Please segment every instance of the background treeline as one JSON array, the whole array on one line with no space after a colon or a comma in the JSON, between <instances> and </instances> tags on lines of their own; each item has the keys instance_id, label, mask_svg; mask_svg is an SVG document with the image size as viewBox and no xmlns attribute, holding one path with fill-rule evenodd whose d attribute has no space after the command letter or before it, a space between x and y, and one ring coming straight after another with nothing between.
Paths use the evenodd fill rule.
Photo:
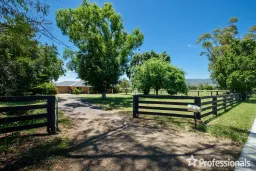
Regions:
<instances>
[{"instance_id":1,"label":"background treeline","mask_svg":"<svg viewBox=\"0 0 256 171\"><path fill-rule=\"evenodd\" d=\"M187 85L189 90L216 90L221 89L219 87L212 85L211 85L207 83L203 84L204 83L198 83L200 84L193 85L189 84Z\"/></svg>"}]
</instances>

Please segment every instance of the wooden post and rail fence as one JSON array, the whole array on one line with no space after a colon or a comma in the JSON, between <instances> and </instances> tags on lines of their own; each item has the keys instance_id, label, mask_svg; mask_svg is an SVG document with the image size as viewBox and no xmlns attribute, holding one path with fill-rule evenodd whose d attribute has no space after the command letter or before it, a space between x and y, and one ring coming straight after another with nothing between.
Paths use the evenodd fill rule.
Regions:
<instances>
[{"instance_id":1,"label":"wooden post and rail fence","mask_svg":"<svg viewBox=\"0 0 256 171\"><path fill-rule=\"evenodd\" d=\"M55 110L55 96L24 96L20 97L0 97L0 103L6 103L7 106L0 107L0 134L31 129L35 128L46 127L49 134L56 134L58 127L58 114ZM25 111L37 110L42 108L44 112L37 114L29 114ZM23 103L26 102L29 104L20 105L7 105L12 103ZM9 115L8 113L13 113ZM17 113L21 113L20 115Z\"/></svg>"},{"instance_id":2,"label":"wooden post and rail fence","mask_svg":"<svg viewBox=\"0 0 256 171\"><path fill-rule=\"evenodd\" d=\"M239 102L248 98L246 94L242 96L237 93L233 94L227 94L215 96L204 96L200 97L194 96L179 96L161 95L157 96L153 95L133 95L133 117L137 118L141 115L151 115L170 116L177 117L190 118L194 119L196 125L196 120L200 120L205 117L212 114L217 115L219 110L226 110L231 108ZM0 134L31 129L35 128L46 127L49 134L55 134L58 129L58 111L55 110L57 105L55 96L23 96L21 97L0 97L0 103L6 104L8 105L0 106ZM188 104L199 106L201 109L201 111L192 113L187 110L186 107ZM29 114L24 111L38 110L43 109L44 112L40 112L36 114ZM11 104L20 103L24 105L9 105ZM29 102L28 104L24 104L24 102Z\"/></svg>"},{"instance_id":3,"label":"wooden post and rail fence","mask_svg":"<svg viewBox=\"0 0 256 171\"><path fill-rule=\"evenodd\" d=\"M200 120L203 118L212 114L217 116L219 111L224 110L224 111L230 109L239 103L240 101L248 99L248 95L242 95L238 93L232 94L226 94L214 96L201 96L203 97L195 96L179 96L161 95L155 96L157 95L133 95L133 118L137 118L141 115L152 115L167 116L187 118L193 118L195 121L195 128L196 126L196 120ZM197 106L201 108L201 112L191 112L186 109L187 105L193 105Z\"/></svg>"},{"instance_id":4,"label":"wooden post and rail fence","mask_svg":"<svg viewBox=\"0 0 256 171\"><path fill-rule=\"evenodd\" d=\"M230 91L224 90L190 90L187 92L192 93L196 93L198 97L199 95L200 97L200 93L210 93L210 96L217 96L221 94L225 94L229 92Z\"/></svg>"}]
</instances>

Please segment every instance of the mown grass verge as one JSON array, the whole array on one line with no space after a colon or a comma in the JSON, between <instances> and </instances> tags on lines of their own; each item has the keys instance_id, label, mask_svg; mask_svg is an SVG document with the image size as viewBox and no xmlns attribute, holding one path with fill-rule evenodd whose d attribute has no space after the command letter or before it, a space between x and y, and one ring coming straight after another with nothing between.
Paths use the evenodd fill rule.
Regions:
<instances>
[{"instance_id":1,"label":"mown grass verge","mask_svg":"<svg viewBox=\"0 0 256 171\"><path fill-rule=\"evenodd\" d=\"M217 117L215 116L210 117L212 118L207 118L211 120L207 125L206 130L206 132L213 134L219 137L222 137L229 138L240 143L245 143L248 137L251 128L256 116L256 96L253 96L250 100L243 102L242 102L233 108L226 112L222 111Z\"/></svg>"}]
</instances>

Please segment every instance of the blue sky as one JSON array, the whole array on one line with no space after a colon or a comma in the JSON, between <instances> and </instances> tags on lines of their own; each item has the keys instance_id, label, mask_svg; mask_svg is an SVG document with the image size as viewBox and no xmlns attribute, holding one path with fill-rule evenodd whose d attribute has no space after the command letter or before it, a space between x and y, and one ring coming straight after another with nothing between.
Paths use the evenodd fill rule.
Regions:
<instances>
[{"instance_id":1,"label":"blue sky","mask_svg":"<svg viewBox=\"0 0 256 171\"><path fill-rule=\"evenodd\" d=\"M239 21L238 25L239 31L241 36L246 33L251 26L256 24L256 14L255 10L256 4L256 0L182 0L90 0L90 2L95 2L100 5L106 2L112 3L116 11L121 14L127 32L131 32L134 28L139 27L143 33L145 38L143 44L140 48L140 52L154 50L158 52L166 51L171 56L172 64L182 69L187 73L185 78L209 78L210 76L208 69L208 59L204 56L200 56L201 49L200 45L196 45L196 41L199 36L205 32L209 32L219 26L226 26L230 17L238 17ZM69 41L68 37L62 35L61 31L57 28L55 20L55 13L58 9L65 8L74 8L78 6L82 3L82 0L47 0L51 7L48 19L49 21L54 22L50 28L52 32L56 37L70 46L74 47ZM58 82L66 80L76 80L77 76L75 73L68 71L65 76L60 78ZM61 57L64 47L65 46L56 43ZM45 39L42 40L49 43L52 41Z\"/></svg>"}]
</instances>

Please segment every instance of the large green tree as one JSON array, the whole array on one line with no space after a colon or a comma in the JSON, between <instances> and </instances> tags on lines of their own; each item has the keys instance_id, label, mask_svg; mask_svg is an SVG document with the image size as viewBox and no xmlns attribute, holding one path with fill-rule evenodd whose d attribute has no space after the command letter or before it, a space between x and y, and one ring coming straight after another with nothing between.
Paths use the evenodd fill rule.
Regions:
<instances>
[{"instance_id":1,"label":"large green tree","mask_svg":"<svg viewBox=\"0 0 256 171\"><path fill-rule=\"evenodd\" d=\"M106 96L106 89L112 84L116 84L120 75L126 70L128 63L129 57L134 49L138 48L142 44L144 37L138 28L134 29L130 35L125 31L120 14L116 13L113 7L110 3L105 3L101 8L95 3L90 3L86 0L84 0L80 7L73 9L60 9L56 14L57 25L61 29L63 34L69 36L70 39L79 50L75 53L66 53L65 56L69 56L71 60L68 66L77 72L80 78L86 81L97 89L101 93L104 99Z\"/></svg>"},{"instance_id":2,"label":"large green tree","mask_svg":"<svg viewBox=\"0 0 256 171\"><path fill-rule=\"evenodd\" d=\"M126 73L129 78L130 78L132 74L134 71L135 67L140 65L144 62L152 58L157 58L170 63L171 62L171 58L170 57L165 51L160 54L156 53L155 51L151 50L150 52L136 53L134 55L133 54L130 62L130 66L127 69Z\"/></svg>"},{"instance_id":3,"label":"large green tree","mask_svg":"<svg viewBox=\"0 0 256 171\"><path fill-rule=\"evenodd\" d=\"M251 27L248 33L243 37L240 35L238 35L238 29L236 25L238 18L231 18L229 22L229 26L224 28L219 27L212 32L214 33L206 33L199 37L197 43L201 43L205 51L200 54L205 55L209 58L209 70L211 71L211 75L212 79L216 80L220 87L224 89L229 89L233 92L250 92L256 85L256 37L255 33L256 29L256 26Z\"/></svg>"},{"instance_id":4,"label":"large green tree","mask_svg":"<svg viewBox=\"0 0 256 171\"><path fill-rule=\"evenodd\" d=\"M131 79L134 87L139 88L137 89L143 90L144 94L148 94L151 88L155 89L157 96L160 89L164 89L170 94L182 93L186 94L187 92L187 88L185 80L185 72L180 69L170 64L170 63L157 58L153 58L144 62L143 64L136 67Z\"/></svg>"},{"instance_id":5,"label":"large green tree","mask_svg":"<svg viewBox=\"0 0 256 171\"><path fill-rule=\"evenodd\" d=\"M30 24L25 21L23 17L19 17L5 21L10 28L0 33L0 95L23 95L27 94L32 91L34 87L42 83L57 80L59 76L64 74L63 66L63 62L58 58L58 54L56 46L43 45L38 42L35 38L36 32Z\"/></svg>"}]
</instances>

